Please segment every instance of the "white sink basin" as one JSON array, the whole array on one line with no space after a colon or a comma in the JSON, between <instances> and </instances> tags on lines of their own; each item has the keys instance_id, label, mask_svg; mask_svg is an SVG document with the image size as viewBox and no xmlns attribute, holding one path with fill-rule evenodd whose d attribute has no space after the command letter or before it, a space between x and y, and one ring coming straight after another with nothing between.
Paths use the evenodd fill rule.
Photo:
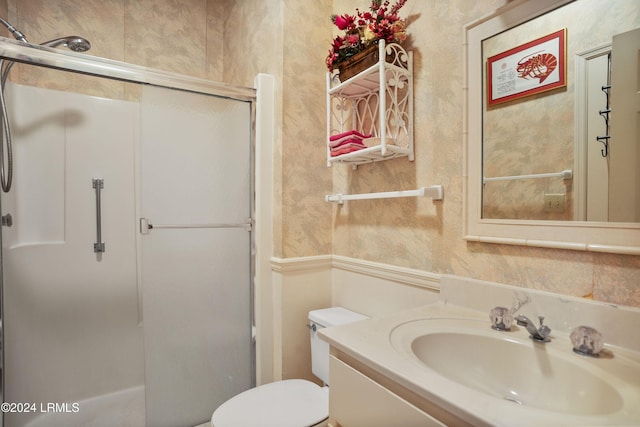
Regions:
<instances>
[{"instance_id":1,"label":"white sink basin","mask_svg":"<svg viewBox=\"0 0 640 427\"><path fill-rule=\"evenodd\" d=\"M609 351L597 359L574 354L568 337L560 336L545 344L536 343L529 339L525 329L514 326L510 332L499 332L491 329L488 321L454 318L429 318L404 323L391 330L390 339L393 347L434 373L456 384L496 398L510 401L523 406L561 413L588 416L604 415L624 410L625 402L637 402L640 388L640 365L623 357L617 357Z\"/></svg>"}]
</instances>

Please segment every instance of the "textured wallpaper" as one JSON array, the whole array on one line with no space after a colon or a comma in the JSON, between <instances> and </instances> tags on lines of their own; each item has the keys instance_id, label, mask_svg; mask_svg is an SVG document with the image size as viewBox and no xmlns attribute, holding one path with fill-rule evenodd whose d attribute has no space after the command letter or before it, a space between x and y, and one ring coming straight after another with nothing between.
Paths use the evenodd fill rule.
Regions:
<instances>
[{"instance_id":1,"label":"textured wallpaper","mask_svg":"<svg viewBox=\"0 0 640 427\"><path fill-rule=\"evenodd\" d=\"M92 54L200 77L249 86L259 71L276 76L276 136L274 156L274 255L283 258L335 254L440 273L446 273L636 306L640 306L640 256L589 253L469 242L463 241L462 146L463 113L464 109L462 27L503 5L506 0L409 0L400 14L410 20L407 47L414 52L415 162L403 158L353 169L342 164L326 168L325 58L335 32L329 20L330 13L349 13L369 7L366 0L324 0L309 2L274 0L221 1L211 0L7 0L10 20L35 42L77 32L93 41ZM445 190L444 201L433 202L429 199L404 199L348 202L341 207L324 202L324 196L333 192L354 193L413 189L441 183ZM59 89L70 83L58 78L50 83ZM38 74L20 76L26 81L39 80ZM108 87L109 91L126 90Z\"/></svg>"},{"instance_id":2,"label":"textured wallpaper","mask_svg":"<svg viewBox=\"0 0 640 427\"><path fill-rule=\"evenodd\" d=\"M462 172L464 155L462 151L463 87L462 27L488 13L507 2L494 0L408 1L400 14L410 19L408 30L411 36L407 46L414 51L415 129L415 163L403 159L363 166L354 171L342 165L332 166L334 193L359 193L411 189L441 183L446 191L443 202L434 202L428 199L397 199L347 202L343 207L333 207L333 253L341 255L442 273L452 274L630 305L640 306L640 257L466 242L462 238L463 220ZM558 131L540 128L536 138L543 141L552 132L561 141L573 138L573 121L571 115L559 117L567 125ZM334 0L333 13L353 13L356 7L363 9L368 5L366 1ZM570 156L569 167L573 167L572 151L550 141L547 153L550 157ZM581 9L580 20L590 11Z\"/></svg>"},{"instance_id":3,"label":"textured wallpaper","mask_svg":"<svg viewBox=\"0 0 640 427\"><path fill-rule=\"evenodd\" d=\"M10 22L24 33L29 42L37 44L59 37L71 35L81 35L91 42L93 48L85 54L106 58L217 81L221 81L223 76L222 59L223 7L217 2L208 2L200 0L170 0L158 2L153 0L86 0L80 1L8 0ZM137 96L135 89L118 82L69 74L31 66L17 65L11 75L13 81L60 90L74 90L93 95L131 99Z\"/></svg>"}]
</instances>

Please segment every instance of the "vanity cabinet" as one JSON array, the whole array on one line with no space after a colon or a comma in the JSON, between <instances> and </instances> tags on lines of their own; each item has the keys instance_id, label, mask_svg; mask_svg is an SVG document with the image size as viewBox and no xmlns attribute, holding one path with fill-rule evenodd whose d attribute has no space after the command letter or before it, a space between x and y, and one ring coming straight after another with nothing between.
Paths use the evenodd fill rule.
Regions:
<instances>
[{"instance_id":1,"label":"vanity cabinet","mask_svg":"<svg viewBox=\"0 0 640 427\"><path fill-rule=\"evenodd\" d=\"M326 81L327 91L327 166L337 163L351 164L355 169L356 165L404 157L414 161L413 122L413 55L397 43L386 44L382 39L378 46L378 62L345 81L340 81L339 72L327 73ZM365 136L362 141L367 148L332 156L332 136L345 134L351 131L356 131Z\"/></svg>"},{"instance_id":2,"label":"vanity cabinet","mask_svg":"<svg viewBox=\"0 0 640 427\"><path fill-rule=\"evenodd\" d=\"M356 427L363 426L376 427L380 426L427 427L445 427L446 425L384 386L349 364L332 355L330 361L329 425L333 427Z\"/></svg>"}]
</instances>

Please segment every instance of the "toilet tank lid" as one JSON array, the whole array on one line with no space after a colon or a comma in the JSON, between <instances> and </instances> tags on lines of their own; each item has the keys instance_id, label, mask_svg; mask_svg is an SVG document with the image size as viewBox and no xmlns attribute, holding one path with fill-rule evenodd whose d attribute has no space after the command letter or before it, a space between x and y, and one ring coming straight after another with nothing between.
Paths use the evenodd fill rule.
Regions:
<instances>
[{"instance_id":1,"label":"toilet tank lid","mask_svg":"<svg viewBox=\"0 0 640 427\"><path fill-rule=\"evenodd\" d=\"M326 327L340 325L366 319L369 317L352 311L342 307L332 307L330 308L314 310L309 312L309 320Z\"/></svg>"}]
</instances>

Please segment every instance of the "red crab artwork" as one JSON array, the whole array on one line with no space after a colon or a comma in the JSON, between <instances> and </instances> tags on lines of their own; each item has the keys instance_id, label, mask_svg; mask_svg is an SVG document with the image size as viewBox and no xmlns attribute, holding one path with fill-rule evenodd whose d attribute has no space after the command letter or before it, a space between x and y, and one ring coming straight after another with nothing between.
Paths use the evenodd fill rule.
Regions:
<instances>
[{"instance_id":1,"label":"red crab artwork","mask_svg":"<svg viewBox=\"0 0 640 427\"><path fill-rule=\"evenodd\" d=\"M517 67L518 77L526 79L529 78L535 78L539 79L539 84L543 83L556 68L558 63L558 60L555 55L548 53L541 53L537 52L533 54L526 56L517 63Z\"/></svg>"}]
</instances>

